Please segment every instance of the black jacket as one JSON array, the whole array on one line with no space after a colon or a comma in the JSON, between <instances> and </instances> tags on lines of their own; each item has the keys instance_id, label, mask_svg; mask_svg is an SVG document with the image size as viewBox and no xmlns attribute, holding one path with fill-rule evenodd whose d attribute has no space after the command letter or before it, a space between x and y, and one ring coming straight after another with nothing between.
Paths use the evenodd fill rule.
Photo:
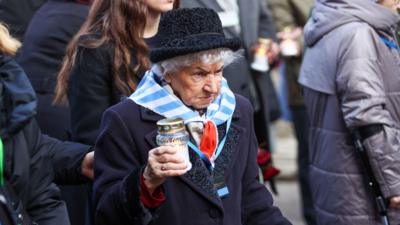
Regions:
<instances>
[{"instance_id":1,"label":"black jacket","mask_svg":"<svg viewBox=\"0 0 400 225\"><path fill-rule=\"evenodd\" d=\"M34 119L36 104L36 98L33 90L23 70L9 57L4 55L0 55L0 135L4 144L5 165L4 163L5 178L9 183L21 202L31 219L41 225L53 224L64 225L70 224L64 203L60 200L59 189L53 182L56 177L60 183L79 182L82 178L80 174L80 165L85 154L91 147L73 143L62 142L44 135L42 135Z\"/></svg>"},{"instance_id":2,"label":"black jacket","mask_svg":"<svg viewBox=\"0 0 400 225\"><path fill-rule=\"evenodd\" d=\"M94 145L97 137L99 135L101 118L106 109L118 103L127 97L116 88L113 76L113 68L115 46L112 42L108 42L96 48L89 48L84 46L84 43L90 40L100 39L100 33L81 36L76 54L75 63L71 69L68 91L68 98L71 115L71 140L85 144ZM158 36L144 39L150 48L156 47L159 41ZM135 49L132 48L130 52L132 57L131 66L134 69L137 65L137 61L135 57ZM143 75L145 71L139 71L137 75L139 80ZM124 74L123 69L119 73Z\"/></svg>"},{"instance_id":3,"label":"black jacket","mask_svg":"<svg viewBox=\"0 0 400 225\"><path fill-rule=\"evenodd\" d=\"M74 66L72 68L69 82L68 95L70 111L71 122L70 126L71 130L71 140L82 143L94 145L99 132L101 118L104 111L111 106L119 102L121 97L119 93L114 87L112 75L112 65L111 63L113 59L112 44L106 44L98 48L92 49L86 48L80 45L78 48L77 55ZM90 38L94 38L94 36L84 36L83 39Z\"/></svg>"},{"instance_id":4,"label":"black jacket","mask_svg":"<svg viewBox=\"0 0 400 225\"><path fill-rule=\"evenodd\" d=\"M102 115L106 109L118 103L126 97L115 87L112 69L112 63L114 59L114 47L113 43L107 43L97 48L85 48L82 43L86 41L99 38L98 34L87 35L82 36L78 48L74 66L72 67L69 81L68 96L71 115L71 140L85 144L94 145L100 129L100 124ZM152 48L159 42L156 36L151 38L145 39L146 43ZM137 64L136 60L132 56L132 67L135 67ZM131 49L132 55L135 56L135 50Z\"/></svg>"}]
</instances>

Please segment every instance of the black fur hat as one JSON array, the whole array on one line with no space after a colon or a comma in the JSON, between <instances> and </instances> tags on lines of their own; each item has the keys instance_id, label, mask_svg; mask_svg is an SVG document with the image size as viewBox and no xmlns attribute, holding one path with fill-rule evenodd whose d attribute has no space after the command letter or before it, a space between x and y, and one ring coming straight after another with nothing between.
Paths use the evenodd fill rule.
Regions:
<instances>
[{"instance_id":1,"label":"black fur hat","mask_svg":"<svg viewBox=\"0 0 400 225\"><path fill-rule=\"evenodd\" d=\"M201 51L225 47L235 51L240 48L240 39L237 38L227 39L224 34L221 22L216 12L210 9L204 8L184 8L170 11L164 14L160 22L158 34L160 42L157 48L152 49L150 53L150 58L153 63L156 63L171 58Z\"/></svg>"}]
</instances>

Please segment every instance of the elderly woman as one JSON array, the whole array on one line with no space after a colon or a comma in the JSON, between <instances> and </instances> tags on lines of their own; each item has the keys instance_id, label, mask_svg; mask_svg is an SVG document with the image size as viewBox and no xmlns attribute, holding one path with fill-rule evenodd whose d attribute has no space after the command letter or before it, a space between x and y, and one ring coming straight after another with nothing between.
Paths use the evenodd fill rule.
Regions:
<instances>
[{"instance_id":1,"label":"elderly woman","mask_svg":"<svg viewBox=\"0 0 400 225\"><path fill-rule=\"evenodd\" d=\"M393 31L400 18L397 12L399 0L317 0L315 9L305 28L305 40L308 46L301 69L300 82L305 88L305 100L310 120L310 181L317 218L317 225L362 225L366 224L373 225L382 224L375 202L373 191L369 189L361 159L356 150L350 133L351 129L359 133L370 163L372 172L388 205L390 223L398 225L400 220L400 81L399 77L400 65L399 48L396 43L396 35Z\"/></svg>"},{"instance_id":2,"label":"elderly woman","mask_svg":"<svg viewBox=\"0 0 400 225\"><path fill-rule=\"evenodd\" d=\"M225 39L219 18L214 11L207 9L181 9L166 13L160 24L159 34L161 39L159 48L151 50L151 61L156 64L146 74L135 93L129 98L107 110L103 116L102 130L96 145L95 174L94 191L96 210L95 220L97 225L108 224L154 224L158 225L219 224L229 225L250 224L262 224L279 225L290 224L273 204L272 197L268 191L257 179L258 170L256 162L257 145L254 133L251 107L249 102L242 97L232 94L222 74L223 67L232 62L239 55L235 51L240 47L238 39ZM190 150L191 169L180 156L176 147L166 146L157 147L155 142L157 133L156 121L164 118L183 118L193 146Z\"/></svg>"}]
</instances>

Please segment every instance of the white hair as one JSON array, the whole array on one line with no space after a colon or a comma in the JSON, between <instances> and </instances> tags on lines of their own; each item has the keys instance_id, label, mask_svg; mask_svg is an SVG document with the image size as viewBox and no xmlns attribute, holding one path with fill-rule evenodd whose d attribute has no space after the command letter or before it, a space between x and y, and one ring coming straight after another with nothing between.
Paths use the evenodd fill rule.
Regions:
<instances>
[{"instance_id":1,"label":"white hair","mask_svg":"<svg viewBox=\"0 0 400 225\"><path fill-rule=\"evenodd\" d=\"M174 57L157 63L156 65L162 68L163 73L168 72L175 72L184 67L190 67L193 63L198 62L205 64L210 64L222 61L225 67L226 66L234 62L238 59L242 57L244 51L237 51L235 52L227 48L219 48L215 49L207 50L190 54Z\"/></svg>"}]
</instances>

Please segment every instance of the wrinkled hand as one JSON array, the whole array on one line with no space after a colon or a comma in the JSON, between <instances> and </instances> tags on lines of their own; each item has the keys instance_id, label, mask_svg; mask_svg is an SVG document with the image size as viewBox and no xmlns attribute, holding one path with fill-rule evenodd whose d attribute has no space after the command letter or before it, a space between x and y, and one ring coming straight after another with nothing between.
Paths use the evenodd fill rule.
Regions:
<instances>
[{"instance_id":1,"label":"wrinkled hand","mask_svg":"<svg viewBox=\"0 0 400 225\"><path fill-rule=\"evenodd\" d=\"M396 209L400 209L400 196L395 196L390 198L389 207L392 208Z\"/></svg>"},{"instance_id":2,"label":"wrinkled hand","mask_svg":"<svg viewBox=\"0 0 400 225\"><path fill-rule=\"evenodd\" d=\"M81 165L81 171L82 175L86 176L88 178L93 180L94 178L93 164L94 160L94 151L90 151L92 152L87 153L84 158Z\"/></svg>"},{"instance_id":3,"label":"wrinkled hand","mask_svg":"<svg viewBox=\"0 0 400 225\"><path fill-rule=\"evenodd\" d=\"M178 152L179 148L171 146L160 146L149 151L148 162L144 170L143 175L145 179L144 182L150 193L152 193L159 186L164 183L167 177L176 176L180 176L186 173L188 165L187 164L182 157Z\"/></svg>"}]
</instances>

